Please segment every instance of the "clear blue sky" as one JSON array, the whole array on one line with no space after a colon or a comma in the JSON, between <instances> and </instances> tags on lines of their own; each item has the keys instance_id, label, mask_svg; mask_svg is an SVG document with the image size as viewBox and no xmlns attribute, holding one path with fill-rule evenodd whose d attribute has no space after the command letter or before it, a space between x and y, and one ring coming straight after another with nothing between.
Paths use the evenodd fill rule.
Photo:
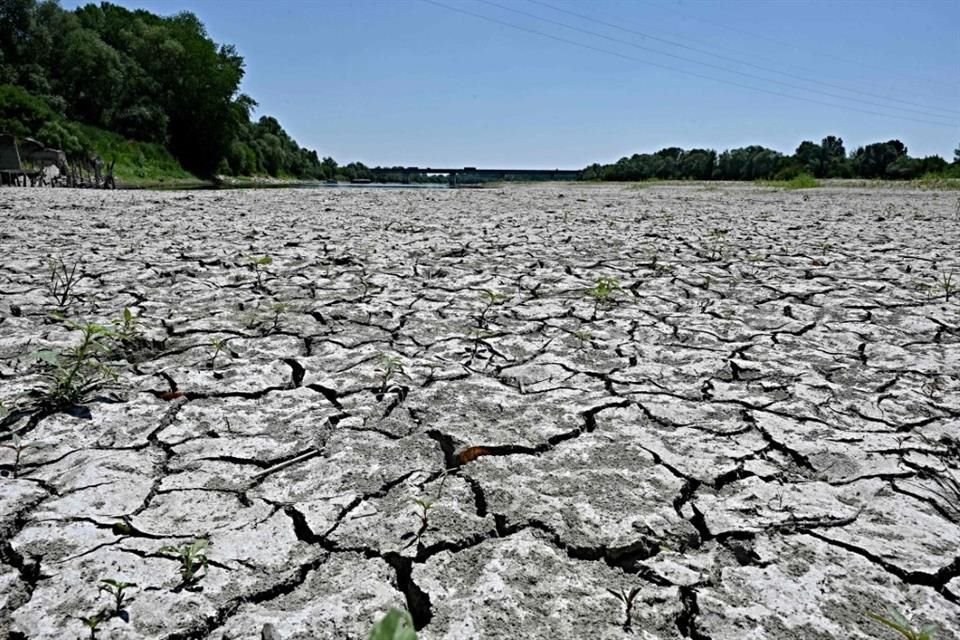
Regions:
<instances>
[{"instance_id":1,"label":"clear blue sky","mask_svg":"<svg viewBox=\"0 0 960 640\"><path fill-rule=\"evenodd\" d=\"M196 13L216 41L234 44L247 61L243 90L260 102L258 113L274 115L299 143L338 160L379 164L577 168L667 146L725 148L755 143L791 153L801 140L840 134L849 150L865 143L900 138L914 155L938 154L950 160L960 141L960 0L433 0L488 20L418 0L121 0L117 3L166 15L185 10ZM737 85L746 85L807 100L759 92ZM67 8L87 3L64 0Z\"/></svg>"}]
</instances>

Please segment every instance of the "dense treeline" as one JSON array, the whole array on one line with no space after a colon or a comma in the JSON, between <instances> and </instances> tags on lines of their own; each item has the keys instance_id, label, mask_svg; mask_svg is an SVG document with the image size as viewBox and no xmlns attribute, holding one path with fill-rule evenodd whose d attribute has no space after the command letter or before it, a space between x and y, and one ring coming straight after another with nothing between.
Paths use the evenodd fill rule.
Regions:
<instances>
[{"instance_id":1,"label":"dense treeline","mask_svg":"<svg viewBox=\"0 0 960 640\"><path fill-rule=\"evenodd\" d=\"M238 90L244 74L244 61L233 46L217 44L209 38L202 23L190 12L164 18L142 10L132 11L106 2L66 11L53 0L0 0L0 129L22 136L31 135L75 155L90 151L91 143L78 123L108 130L130 139L163 145L189 170L201 176L219 173L238 175L267 174L311 178L332 178L337 168L332 158L319 159L316 152L299 147L274 118L265 116L252 123L249 117L256 103Z\"/></svg>"},{"instance_id":2,"label":"dense treeline","mask_svg":"<svg viewBox=\"0 0 960 640\"><path fill-rule=\"evenodd\" d=\"M803 173L818 178L866 178L909 179L931 174L960 177L960 146L956 150L952 166L939 156L910 157L906 146L898 140L870 144L847 153L841 138L827 135L819 144L811 141L803 141L792 155L785 155L775 150L759 146L751 146L719 152L708 149L665 148L652 154L636 154L609 165L593 164L584 170L584 180L629 181L655 179L734 180L782 179L789 180Z\"/></svg>"}]
</instances>

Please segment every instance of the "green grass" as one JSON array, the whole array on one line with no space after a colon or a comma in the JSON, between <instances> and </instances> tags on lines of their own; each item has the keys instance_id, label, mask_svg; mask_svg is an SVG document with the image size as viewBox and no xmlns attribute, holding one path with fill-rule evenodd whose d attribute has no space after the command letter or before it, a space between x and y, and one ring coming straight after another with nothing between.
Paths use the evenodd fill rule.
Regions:
<instances>
[{"instance_id":1,"label":"green grass","mask_svg":"<svg viewBox=\"0 0 960 640\"><path fill-rule=\"evenodd\" d=\"M81 130L107 166L116 158L114 173L119 186L186 186L208 184L184 170L173 156L162 145L128 140L117 134L90 126L80 125Z\"/></svg>"},{"instance_id":2,"label":"green grass","mask_svg":"<svg viewBox=\"0 0 960 640\"><path fill-rule=\"evenodd\" d=\"M960 190L960 176L955 176L944 173L939 174L929 173L911 182L920 188L938 190Z\"/></svg>"},{"instance_id":3,"label":"green grass","mask_svg":"<svg viewBox=\"0 0 960 640\"><path fill-rule=\"evenodd\" d=\"M775 180L759 181L764 186L773 187L788 190L815 188L820 186L819 181L810 174L802 173L789 180Z\"/></svg>"}]
</instances>

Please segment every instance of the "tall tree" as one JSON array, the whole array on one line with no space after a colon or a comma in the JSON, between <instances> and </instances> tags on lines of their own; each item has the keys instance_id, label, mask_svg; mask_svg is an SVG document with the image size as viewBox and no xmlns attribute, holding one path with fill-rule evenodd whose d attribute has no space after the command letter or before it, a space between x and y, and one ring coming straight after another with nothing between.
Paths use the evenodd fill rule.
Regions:
<instances>
[{"instance_id":1,"label":"tall tree","mask_svg":"<svg viewBox=\"0 0 960 640\"><path fill-rule=\"evenodd\" d=\"M798 147L795 152L794 157L796 161L804 171L818 177L823 177L823 170L824 166L823 159L824 154L821 146L811 141L803 141Z\"/></svg>"},{"instance_id":2,"label":"tall tree","mask_svg":"<svg viewBox=\"0 0 960 640\"><path fill-rule=\"evenodd\" d=\"M823 138L820 145L822 150L822 167L821 172L824 177L843 177L846 164L846 151L841 137L830 135Z\"/></svg>"}]
</instances>

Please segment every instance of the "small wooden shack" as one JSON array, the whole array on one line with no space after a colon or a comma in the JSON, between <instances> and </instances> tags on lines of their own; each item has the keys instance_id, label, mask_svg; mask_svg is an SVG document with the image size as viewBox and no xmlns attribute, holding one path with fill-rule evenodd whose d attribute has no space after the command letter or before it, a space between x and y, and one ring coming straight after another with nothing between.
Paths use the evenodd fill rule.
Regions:
<instances>
[{"instance_id":1,"label":"small wooden shack","mask_svg":"<svg viewBox=\"0 0 960 640\"><path fill-rule=\"evenodd\" d=\"M0 134L0 185L8 186L64 186L82 188L116 188L113 173L113 161L107 167L100 157L95 155L69 163L66 154L61 150L47 147L39 141L28 137L18 141L16 137L10 134Z\"/></svg>"}]
</instances>

